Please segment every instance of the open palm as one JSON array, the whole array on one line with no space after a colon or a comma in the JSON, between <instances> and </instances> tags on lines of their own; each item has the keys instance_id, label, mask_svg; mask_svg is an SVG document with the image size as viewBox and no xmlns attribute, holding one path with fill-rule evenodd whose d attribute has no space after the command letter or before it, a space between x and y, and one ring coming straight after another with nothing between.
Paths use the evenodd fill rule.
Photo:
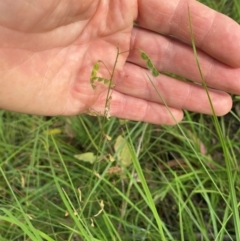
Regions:
<instances>
[{"instance_id":1,"label":"open palm","mask_svg":"<svg viewBox=\"0 0 240 241\"><path fill-rule=\"evenodd\" d=\"M182 42L189 42L190 38L184 30L180 32L174 24L181 13L185 18L178 21L186 29L190 26L186 24L187 15L186 0L174 1L169 8L169 16L160 13L165 11L166 5L165 1L123 0L106 1L100 0L74 0L70 1L40 0L31 2L24 0L11 3L0 0L0 10L2 15L0 19L0 107L8 110L46 115L73 115L83 113L89 110L104 113L108 87L103 84L98 85L96 89L92 88L90 82L91 72L95 62L101 59L99 74L106 78L110 78L108 70L112 70L114 65L118 47L123 53L119 55L114 76L115 86L111 94L112 98L110 110L110 114L114 116L157 123L170 124L174 122L166 108L157 95L146 77L147 71L137 49L141 49L148 53L159 70L178 74L197 82L201 82L190 46ZM209 40L217 41L224 33L211 34L211 29L205 24L193 16L193 24L204 26L202 32L196 32L196 44L203 50L199 52L200 61L206 74L206 80L210 87L229 92L240 93L240 88L237 81L229 85L230 80L223 80L224 76L218 74L228 71L229 77L236 76L240 73L239 69L228 66L229 65L237 67L240 56L234 56L230 59L224 51L219 54L220 49L216 50L216 46L205 45L202 40ZM187 109L207 113L211 112L207 97L203 89L198 85L180 82L166 76L156 77L156 85L178 121L182 119L182 109ZM231 100L227 93L220 91L211 91L212 100L215 105L217 114L224 114L231 108ZM200 7L214 19L217 15L215 29L220 28L220 24L224 19L234 28L238 28L236 23L194 1L190 1L193 11ZM174 36L181 41L154 33L161 32L165 35ZM161 27L157 28L154 24L158 21L162 21ZM173 60L170 67L165 58ZM139 23L138 27L133 28L133 21ZM172 19L172 23L165 23L168 17ZM235 45L229 51L234 51L239 46ZM240 39L239 29L235 37ZM212 70L209 66L214 66L218 71ZM167 45L169 52L164 53ZM155 19L151 22L146 18ZM173 57L173 45L175 53ZM187 69L191 63L191 69ZM156 13L158 7L159 14Z\"/></svg>"},{"instance_id":2,"label":"open palm","mask_svg":"<svg viewBox=\"0 0 240 241\"><path fill-rule=\"evenodd\" d=\"M99 1L93 0L83 1L40 1L30 3L26 1L18 1L18 3L2 3L5 8L6 19L1 19L1 66L1 78L5 85L11 85L8 105L21 111L48 115L69 115L81 113L95 105L104 94L105 88L93 90L90 84L90 78L91 70L95 62L100 59L112 70L118 45L120 49L129 49L132 24L136 15L136 1L113 1ZM118 70L122 68L127 56L126 54L119 57Z\"/></svg>"}]
</instances>

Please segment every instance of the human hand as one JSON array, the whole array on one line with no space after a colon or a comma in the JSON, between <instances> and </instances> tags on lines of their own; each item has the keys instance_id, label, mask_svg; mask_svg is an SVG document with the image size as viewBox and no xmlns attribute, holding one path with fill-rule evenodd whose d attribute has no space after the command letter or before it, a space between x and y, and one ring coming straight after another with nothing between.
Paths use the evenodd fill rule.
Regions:
<instances>
[{"instance_id":1,"label":"human hand","mask_svg":"<svg viewBox=\"0 0 240 241\"><path fill-rule=\"evenodd\" d=\"M91 110L104 113L108 87L102 84L93 89L90 84L90 78L92 67L96 61L101 60L111 72L116 58L117 47L124 53L119 56L113 80L116 86L111 91L110 115L118 117L161 124L174 124L172 117L158 96L147 76L146 66L139 53L139 48L149 55L158 69L162 72L170 72L183 76L196 82L201 82L201 80L190 43L191 39L188 17L188 2L191 15L196 44L199 49L198 55L203 73L208 86L221 91L211 90L210 95L217 114L221 116L230 110L232 103L230 96L226 92L240 94L239 78L240 74L240 57L238 53L240 42L240 29L237 23L193 0L173 0L169 2L162 0L138 0L104 1L100 0L72 1L65 1L43 0L32 3L22 0L10 4L5 1L0 1L0 76L0 108L28 113L46 115L75 115ZM211 108L205 91L201 86L179 81L161 74L154 82L178 122L183 118L182 109L211 114ZM99 72L104 78L109 78L109 74L105 66L101 65ZM137 21L138 27L132 27L133 21ZM159 32L166 36L154 33Z\"/></svg>"}]
</instances>

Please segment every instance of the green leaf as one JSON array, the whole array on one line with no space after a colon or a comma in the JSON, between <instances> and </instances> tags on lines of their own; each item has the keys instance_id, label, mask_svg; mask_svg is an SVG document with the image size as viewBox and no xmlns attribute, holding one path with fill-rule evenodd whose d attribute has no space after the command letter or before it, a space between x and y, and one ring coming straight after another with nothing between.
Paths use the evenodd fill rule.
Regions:
<instances>
[{"instance_id":1,"label":"green leaf","mask_svg":"<svg viewBox=\"0 0 240 241\"><path fill-rule=\"evenodd\" d=\"M94 70L92 70L91 77L92 78L96 77L97 76L97 72Z\"/></svg>"},{"instance_id":2,"label":"green leaf","mask_svg":"<svg viewBox=\"0 0 240 241\"><path fill-rule=\"evenodd\" d=\"M160 75L159 71L155 68L153 68L152 70L152 74L155 78L156 77Z\"/></svg>"},{"instance_id":3,"label":"green leaf","mask_svg":"<svg viewBox=\"0 0 240 241\"><path fill-rule=\"evenodd\" d=\"M59 128L52 128L54 129L50 129L44 132L45 134L50 135L55 135L63 133L61 132L63 131Z\"/></svg>"},{"instance_id":4,"label":"green leaf","mask_svg":"<svg viewBox=\"0 0 240 241\"><path fill-rule=\"evenodd\" d=\"M141 51L140 50L141 54L141 58L144 60L148 60L149 58L145 52Z\"/></svg>"},{"instance_id":5,"label":"green leaf","mask_svg":"<svg viewBox=\"0 0 240 241\"><path fill-rule=\"evenodd\" d=\"M106 85L110 83L110 80L108 79L104 79L104 84L106 84Z\"/></svg>"},{"instance_id":6,"label":"green leaf","mask_svg":"<svg viewBox=\"0 0 240 241\"><path fill-rule=\"evenodd\" d=\"M85 153L74 155L75 158L81 161L83 161L91 164L95 163L96 159L96 155L95 157L94 153L90 152L87 152Z\"/></svg>"},{"instance_id":7,"label":"green leaf","mask_svg":"<svg viewBox=\"0 0 240 241\"><path fill-rule=\"evenodd\" d=\"M118 159L121 164L126 167L133 163L132 162L131 153L127 144L127 140L120 135L119 135L116 140L114 147L114 149L117 154Z\"/></svg>"},{"instance_id":8,"label":"green leaf","mask_svg":"<svg viewBox=\"0 0 240 241\"><path fill-rule=\"evenodd\" d=\"M92 84L91 85L93 89L96 89L96 85Z\"/></svg>"},{"instance_id":9,"label":"green leaf","mask_svg":"<svg viewBox=\"0 0 240 241\"><path fill-rule=\"evenodd\" d=\"M94 65L93 69L96 71L100 70L99 69L99 62L96 62Z\"/></svg>"},{"instance_id":10,"label":"green leaf","mask_svg":"<svg viewBox=\"0 0 240 241\"><path fill-rule=\"evenodd\" d=\"M147 66L151 71L154 67L154 66L149 58L147 61Z\"/></svg>"},{"instance_id":11,"label":"green leaf","mask_svg":"<svg viewBox=\"0 0 240 241\"><path fill-rule=\"evenodd\" d=\"M97 82L100 82L104 81L104 78L100 77L99 76L97 80L99 81Z\"/></svg>"},{"instance_id":12,"label":"green leaf","mask_svg":"<svg viewBox=\"0 0 240 241\"><path fill-rule=\"evenodd\" d=\"M90 79L90 82L93 83L95 82L96 79L97 81L98 77L94 77Z\"/></svg>"}]
</instances>

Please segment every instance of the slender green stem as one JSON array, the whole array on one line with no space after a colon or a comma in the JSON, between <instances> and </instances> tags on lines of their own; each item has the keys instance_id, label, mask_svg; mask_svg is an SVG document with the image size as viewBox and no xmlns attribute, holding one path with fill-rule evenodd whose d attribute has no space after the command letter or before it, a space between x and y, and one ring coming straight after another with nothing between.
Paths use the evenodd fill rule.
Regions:
<instances>
[{"instance_id":1,"label":"slender green stem","mask_svg":"<svg viewBox=\"0 0 240 241\"><path fill-rule=\"evenodd\" d=\"M233 215L234 222L237 240L240 240L240 219L239 215L238 208L236 193L234 185L231 164L231 156L227 147L228 143L226 143L226 139L228 141L228 137L224 136L222 131L214 109L208 89L207 85L202 72L197 53L197 51L194 39L194 35L192 25L191 16L189 6L188 7L188 15L190 26L191 39L192 45L198 68L201 78L203 86L207 94L208 99L210 104L213 115L213 118L215 126L221 145L225 159L226 166L230 192L231 198L232 207Z\"/></svg>"}]
</instances>

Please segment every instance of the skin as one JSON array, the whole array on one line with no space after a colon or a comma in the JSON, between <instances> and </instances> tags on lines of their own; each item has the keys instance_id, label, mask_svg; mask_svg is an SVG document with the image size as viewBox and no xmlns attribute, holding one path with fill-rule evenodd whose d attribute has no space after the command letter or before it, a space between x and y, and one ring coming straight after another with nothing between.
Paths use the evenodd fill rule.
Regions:
<instances>
[{"instance_id":1,"label":"skin","mask_svg":"<svg viewBox=\"0 0 240 241\"><path fill-rule=\"evenodd\" d=\"M104 113L108 87L99 82L95 90L90 86L90 79L92 68L95 62L99 60L103 61L105 66L100 63L99 75L106 78L110 77L106 67L112 71L116 56L118 46L123 53L119 55L113 80L115 85L111 93L112 97L109 114L117 117L159 124L173 124L183 118L183 109L208 114L212 113L205 90L197 83L201 83L201 79L192 50L188 16L188 6L189 6L196 45L198 49L198 55L205 80L210 88L210 95L217 115L224 115L231 109L232 101L228 93L240 94L240 26L228 17L214 11L194 0L116 0L112 1L108 0L38 0L34 1L20 0L12 2L0 0L0 108L25 113L44 115L75 115L83 113L89 110ZM193 83L182 82L163 75L153 79L154 83L169 107L176 120L174 120L158 96L147 76L149 72L146 68L146 64L141 58L138 48L147 53L159 71L177 74L192 80ZM133 21L137 23L138 27L133 27Z\"/></svg>"}]
</instances>

